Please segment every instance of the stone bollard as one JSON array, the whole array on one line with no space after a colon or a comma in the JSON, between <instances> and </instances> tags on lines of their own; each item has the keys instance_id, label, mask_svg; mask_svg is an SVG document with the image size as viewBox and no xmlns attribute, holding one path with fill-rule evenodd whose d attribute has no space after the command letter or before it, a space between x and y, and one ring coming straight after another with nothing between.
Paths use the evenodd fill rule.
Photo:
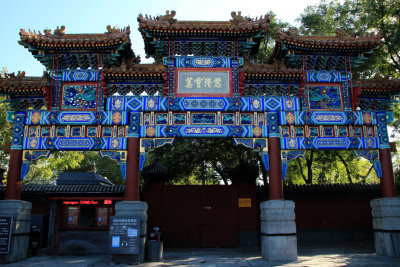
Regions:
<instances>
[{"instance_id":1,"label":"stone bollard","mask_svg":"<svg viewBox=\"0 0 400 267\"><path fill-rule=\"evenodd\" d=\"M269 261L297 261L297 242L294 207L294 202L286 200L269 200L261 203L261 237L262 257Z\"/></svg>"},{"instance_id":2,"label":"stone bollard","mask_svg":"<svg viewBox=\"0 0 400 267\"><path fill-rule=\"evenodd\" d=\"M376 252L378 255L390 257L400 257L400 198L378 198L380 199L375 199L370 202L372 209L373 224L375 245Z\"/></svg>"},{"instance_id":3,"label":"stone bollard","mask_svg":"<svg viewBox=\"0 0 400 267\"><path fill-rule=\"evenodd\" d=\"M144 262L145 258L145 247L147 232L147 212L148 206L146 202L136 201L123 201L115 203L115 217L123 216L138 217L140 218L140 229L139 254L133 255L113 255L113 262L118 263L140 263Z\"/></svg>"},{"instance_id":4,"label":"stone bollard","mask_svg":"<svg viewBox=\"0 0 400 267\"><path fill-rule=\"evenodd\" d=\"M4 263L15 262L22 260L26 258L29 246L29 240L31 217L31 213L32 205L30 202L18 200L2 200L0 203L0 215L13 215L13 220L11 242L10 250L9 254L0 256L0 262Z\"/></svg>"}]
</instances>

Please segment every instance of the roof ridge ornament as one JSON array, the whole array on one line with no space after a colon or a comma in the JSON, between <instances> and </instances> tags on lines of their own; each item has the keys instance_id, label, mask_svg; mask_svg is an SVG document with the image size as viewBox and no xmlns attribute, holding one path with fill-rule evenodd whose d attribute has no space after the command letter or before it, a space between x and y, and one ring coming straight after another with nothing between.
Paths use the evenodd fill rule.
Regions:
<instances>
[{"instance_id":1,"label":"roof ridge ornament","mask_svg":"<svg viewBox=\"0 0 400 267\"><path fill-rule=\"evenodd\" d=\"M15 75L15 72L9 73L4 73L4 76L2 78L4 77L4 79L10 79L23 80L21 79L25 77L25 71L18 71L17 75Z\"/></svg>"},{"instance_id":2,"label":"roof ridge ornament","mask_svg":"<svg viewBox=\"0 0 400 267\"><path fill-rule=\"evenodd\" d=\"M237 15L235 11L232 11L231 14L232 19L230 21L234 24L238 24L244 22L251 22L251 18L247 17L243 17L241 14L241 11L238 11Z\"/></svg>"},{"instance_id":3,"label":"roof ridge ornament","mask_svg":"<svg viewBox=\"0 0 400 267\"><path fill-rule=\"evenodd\" d=\"M53 35L57 36L61 36L60 37L65 35L65 29L66 29L64 25L63 26L62 24L61 29L58 25L57 28L54 30Z\"/></svg>"},{"instance_id":4,"label":"roof ridge ornament","mask_svg":"<svg viewBox=\"0 0 400 267\"><path fill-rule=\"evenodd\" d=\"M295 36L299 35L298 32L299 34L299 30L295 27L289 27L288 31L286 32L291 36Z\"/></svg>"},{"instance_id":5,"label":"roof ridge ornament","mask_svg":"<svg viewBox=\"0 0 400 267\"><path fill-rule=\"evenodd\" d=\"M120 28L116 26L112 27L111 25L107 25L106 30L107 28L107 32L104 33L107 34L120 34L126 32L130 33L130 26L127 26L123 28Z\"/></svg>"},{"instance_id":6,"label":"roof ridge ornament","mask_svg":"<svg viewBox=\"0 0 400 267\"><path fill-rule=\"evenodd\" d=\"M157 20L169 22L171 24L177 21L178 20L173 18L176 16L176 11L174 10L171 11L171 14L169 10L166 10L166 15L161 16L157 16L156 19Z\"/></svg>"},{"instance_id":7,"label":"roof ridge ornament","mask_svg":"<svg viewBox=\"0 0 400 267\"><path fill-rule=\"evenodd\" d=\"M338 28L335 30L335 34L337 38L343 38L347 36L347 35L344 29L342 28Z\"/></svg>"}]
</instances>

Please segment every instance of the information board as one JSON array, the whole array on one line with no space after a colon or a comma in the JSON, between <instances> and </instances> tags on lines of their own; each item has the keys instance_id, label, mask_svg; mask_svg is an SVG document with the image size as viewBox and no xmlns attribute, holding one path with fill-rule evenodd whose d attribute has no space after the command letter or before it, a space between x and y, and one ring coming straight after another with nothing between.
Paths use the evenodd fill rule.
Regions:
<instances>
[{"instance_id":1,"label":"information board","mask_svg":"<svg viewBox=\"0 0 400 267\"><path fill-rule=\"evenodd\" d=\"M10 249L11 237L11 230L13 219L14 218L10 215L1 215L0 218L0 254L8 254Z\"/></svg>"},{"instance_id":2,"label":"information board","mask_svg":"<svg viewBox=\"0 0 400 267\"><path fill-rule=\"evenodd\" d=\"M111 254L139 254L140 225L140 217L115 216L111 216L110 219L110 226L109 230L110 244Z\"/></svg>"}]
</instances>

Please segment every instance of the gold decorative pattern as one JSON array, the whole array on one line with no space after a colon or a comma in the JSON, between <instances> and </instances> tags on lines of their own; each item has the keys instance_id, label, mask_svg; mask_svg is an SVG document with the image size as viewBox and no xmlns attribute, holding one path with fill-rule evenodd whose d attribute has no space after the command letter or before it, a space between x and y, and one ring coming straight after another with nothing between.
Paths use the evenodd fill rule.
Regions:
<instances>
[{"instance_id":1,"label":"gold decorative pattern","mask_svg":"<svg viewBox=\"0 0 400 267\"><path fill-rule=\"evenodd\" d=\"M295 116L292 112L288 112L285 117L285 118L288 124L289 123L291 126L295 121Z\"/></svg>"},{"instance_id":2,"label":"gold decorative pattern","mask_svg":"<svg viewBox=\"0 0 400 267\"><path fill-rule=\"evenodd\" d=\"M115 112L112 116L112 120L117 126L119 123L120 121L121 123L122 117L121 113L117 111L118 112Z\"/></svg>"},{"instance_id":3,"label":"gold decorative pattern","mask_svg":"<svg viewBox=\"0 0 400 267\"><path fill-rule=\"evenodd\" d=\"M40 112L37 112L37 111L33 113L31 117L31 119L32 123L36 125L37 124L40 122L41 116Z\"/></svg>"},{"instance_id":4,"label":"gold decorative pattern","mask_svg":"<svg viewBox=\"0 0 400 267\"><path fill-rule=\"evenodd\" d=\"M260 137L262 135L262 131L261 127L256 126L256 127L253 128L253 135L256 137Z\"/></svg>"},{"instance_id":5,"label":"gold decorative pattern","mask_svg":"<svg viewBox=\"0 0 400 267\"><path fill-rule=\"evenodd\" d=\"M371 117L370 113L366 112L363 114L363 122L368 125L370 125L372 121L372 117Z\"/></svg>"},{"instance_id":6,"label":"gold decorative pattern","mask_svg":"<svg viewBox=\"0 0 400 267\"><path fill-rule=\"evenodd\" d=\"M151 126L147 128L146 131L146 135L150 137L153 137L156 133L156 129L153 127Z\"/></svg>"}]
</instances>

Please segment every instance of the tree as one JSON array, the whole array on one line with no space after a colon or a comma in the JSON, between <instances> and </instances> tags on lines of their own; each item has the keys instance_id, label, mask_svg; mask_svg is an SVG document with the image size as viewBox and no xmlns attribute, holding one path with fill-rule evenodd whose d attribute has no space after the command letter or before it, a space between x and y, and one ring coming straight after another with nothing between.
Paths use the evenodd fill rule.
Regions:
<instances>
[{"instance_id":1,"label":"tree","mask_svg":"<svg viewBox=\"0 0 400 267\"><path fill-rule=\"evenodd\" d=\"M96 171L96 173L105 177L110 181L115 184L122 184L123 179L120 167L116 161L106 157L102 158L101 157L98 151L88 151L86 152L80 152L84 157L78 166L69 166L65 171L81 172L85 172Z\"/></svg>"},{"instance_id":2,"label":"tree","mask_svg":"<svg viewBox=\"0 0 400 267\"><path fill-rule=\"evenodd\" d=\"M49 158L43 158L33 162L30 166L30 168L24 183L49 183L53 184L56 180L59 174L66 170L70 168L75 168L79 166L84 157L83 153L76 151L63 151L61 152L52 152Z\"/></svg>"},{"instance_id":3,"label":"tree","mask_svg":"<svg viewBox=\"0 0 400 267\"><path fill-rule=\"evenodd\" d=\"M226 185L232 182L243 180L255 182L259 175L259 156L254 150L241 146L234 146L232 139L181 139L177 138L173 146L165 146L155 150L149 156L148 163L152 158L157 157L160 163L168 167L170 178L172 183L181 183L188 184L201 182L203 184L218 184L221 182ZM192 178L196 177L197 181Z\"/></svg>"},{"instance_id":4,"label":"tree","mask_svg":"<svg viewBox=\"0 0 400 267\"><path fill-rule=\"evenodd\" d=\"M270 20L268 30L264 39L260 44L259 53L258 53L256 61L260 63L264 63L267 58L268 60L268 56L272 54L275 44L276 33L279 28L286 28L290 27L290 24L286 22L282 22L282 21L276 18L276 14L271 11L269 14L270 16Z\"/></svg>"},{"instance_id":5,"label":"tree","mask_svg":"<svg viewBox=\"0 0 400 267\"><path fill-rule=\"evenodd\" d=\"M5 169L8 165L9 159L9 155L5 151L6 145L10 143L11 142L13 127L12 129L12 124L6 120L7 116L7 106L5 102L6 98L5 96L0 96L0 169ZM3 68L0 72L0 78L4 78L7 73L7 68Z\"/></svg>"},{"instance_id":6,"label":"tree","mask_svg":"<svg viewBox=\"0 0 400 267\"><path fill-rule=\"evenodd\" d=\"M317 183L321 184L330 183L362 183L379 182L375 172L371 163L361 158L355 157L353 151L308 151L305 158L298 158L294 160L289 164L285 181L286 184L308 184Z\"/></svg>"},{"instance_id":7,"label":"tree","mask_svg":"<svg viewBox=\"0 0 400 267\"><path fill-rule=\"evenodd\" d=\"M386 75L390 77L400 77L400 5L398 0L364 0L360 1L354 0L347 0L343 2L322 0L318 5L307 7L298 20L301 22L300 33L304 34L321 35L334 35L337 28L343 28L348 35L364 35L369 33L382 34L382 47L371 56L365 63L360 66L360 70L363 76L372 76L376 74Z\"/></svg>"},{"instance_id":8,"label":"tree","mask_svg":"<svg viewBox=\"0 0 400 267\"><path fill-rule=\"evenodd\" d=\"M47 158L41 159L32 163L28 174L24 183L54 183L61 172L85 172L96 171L96 173L105 177L113 183L116 184L122 184L122 174L119 166L116 161L106 158L101 158L97 151L89 151L85 152L77 151L65 151L61 152L54 152Z\"/></svg>"},{"instance_id":9,"label":"tree","mask_svg":"<svg viewBox=\"0 0 400 267\"><path fill-rule=\"evenodd\" d=\"M297 20L301 22L300 33L306 35L335 35L336 28L343 28L348 35L365 35L371 33L382 34L382 46L365 62L356 70L361 73L361 77L371 77L377 75L383 75L391 77L399 77L400 70L399 66L400 58L400 6L397 0L391 0L387 1L379 0L368 0L358 1L354 0L338 1L332 1L322 0L319 4L307 7ZM288 182L303 182L307 183L327 181L331 180L338 181L357 182L378 181L372 165L367 161L355 158L354 154L350 151L335 151L330 153L328 157L323 155L330 152L315 152L311 151L307 155L305 159L296 159L294 163L290 164L288 171ZM290 178L294 169L301 173L302 180L295 179L291 180ZM394 114L395 118L400 118L400 113L398 103L394 108ZM395 129L399 129L400 123L398 119L392 124ZM315 173L319 173L315 179ZM334 177L331 176L335 173Z\"/></svg>"}]
</instances>

